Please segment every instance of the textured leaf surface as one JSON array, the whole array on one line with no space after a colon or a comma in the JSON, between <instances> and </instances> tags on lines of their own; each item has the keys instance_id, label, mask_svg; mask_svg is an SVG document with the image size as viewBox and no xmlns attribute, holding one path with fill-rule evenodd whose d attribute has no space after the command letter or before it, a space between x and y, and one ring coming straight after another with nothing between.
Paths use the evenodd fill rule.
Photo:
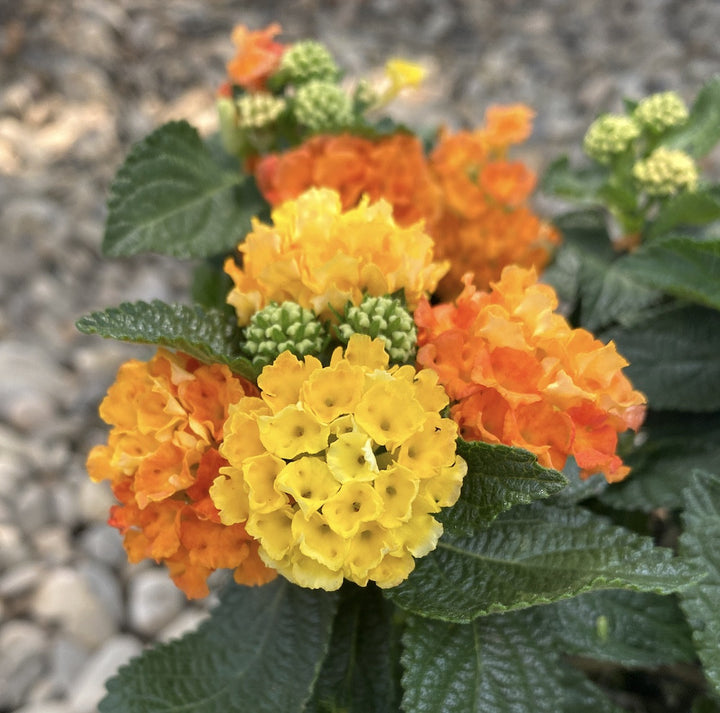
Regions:
<instances>
[{"instance_id":1,"label":"textured leaf surface","mask_svg":"<svg viewBox=\"0 0 720 713\"><path fill-rule=\"evenodd\" d=\"M700 239L687 236L672 236L647 243L622 260L623 270L627 276L640 282L648 287L661 290L671 295L713 308L720 309L720 238L710 239Z\"/></svg>"},{"instance_id":2,"label":"textured leaf surface","mask_svg":"<svg viewBox=\"0 0 720 713\"><path fill-rule=\"evenodd\" d=\"M535 455L522 449L476 442L466 442L459 438L457 452L468 463L468 472L464 480L460 498L453 507L442 511L438 518L449 532L466 533L487 525L499 514L517 504L527 504L535 500L547 497L563 488L567 483L565 477L557 471L540 466Z\"/></svg>"},{"instance_id":3,"label":"textured leaf surface","mask_svg":"<svg viewBox=\"0 0 720 713\"><path fill-rule=\"evenodd\" d=\"M219 165L194 128L183 121L163 125L133 147L111 186L103 250L109 256L130 255L143 252L156 252L183 258L204 257L232 251L250 229L250 220L264 205L251 179L242 176L238 170L230 171Z\"/></svg>"},{"instance_id":4,"label":"textured leaf surface","mask_svg":"<svg viewBox=\"0 0 720 713\"><path fill-rule=\"evenodd\" d=\"M573 505L591 497L595 497L606 490L608 483L603 474L597 473L583 480L580 477L580 469L572 456L570 455L562 472L568 482L567 486L551 497L548 502L555 505Z\"/></svg>"},{"instance_id":5,"label":"textured leaf surface","mask_svg":"<svg viewBox=\"0 0 720 713\"><path fill-rule=\"evenodd\" d=\"M682 149L697 158L704 156L713 148L720 138L720 76L715 76L699 92L691 109L688 122L662 142L670 147Z\"/></svg>"},{"instance_id":6,"label":"textured leaf surface","mask_svg":"<svg viewBox=\"0 0 720 713\"><path fill-rule=\"evenodd\" d=\"M632 322L637 314L658 300L660 295L656 290L642 284L624 268L625 258L620 258L612 248L603 213L598 211L587 211L580 213L570 213L555 219L555 225L562 232L564 244L561 250L572 254L564 258L565 265L574 266L576 273L576 297L579 323L588 329L595 331L616 322L623 324ZM569 287L567 269L556 273L560 281L561 292L567 292Z\"/></svg>"},{"instance_id":7,"label":"textured leaf surface","mask_svg":"<svg viewBox=\"0 0 720 713\"><path fill-rule=\"evenodd\" d=\"M538 615L536 609L480 618L468 624L450 624L410 616L403 640L405 646L402 661L405 672L403 678L404 696L402 709L408 713L615 713L619 711L596 687L562 660L558 650L549 647L550 641L546 633L538 630Z\"/></svg>"},{"instance_id":8,"label":"textured leaf surface","mask_svg":"<svg viewBox=\"0 0 720 713\"><path fill-rule=\"evenodd\" d=\"M383 597L381 591L372 585L362 588L346 582L341 591L341 600L335 620L330 647L317 682L312 699L305 708L306 713L399 713L400 707L399 637L392 621L394 607Z\"/></svg>"},{"instance_id":9,"label":"textured leaf surface","mask_svg":"<svg viewBox=\"0 0 720 713\"><path fill-rule=\"evenodd\" d=\"M652 222L647 236L650 240L680 226L698 226L720 219L720 203L717 188L682 193L671 199L662 207Z\"/></svg>"},{"instance_id":10,"label":"textured leaf surface","mask_svg":"<svg viewBox=\"0 0 720 713\"><path fill-rule=\"evenodd\" d=\"M720 409L720 315L717 311L695 306L681 306L651 318L631 328L613 328L600 335L603 340L614 339L618 350L630 363L625 372L635 387L647 395L650 407L657 410L680 410L694 412L714 411Z\"/></svg>"},{"instance_id":11,"label":"textured leaf surface","mask_svg":"<svg viewBox=\"0 0 720 713\"><path fill-rule=\"evenodd\" d=\"M720 413L698 415L694 414L666 412L656 413L650 412L642 430L644 442L626 457L625 461L632 469L630 474L625 480L606 489L600 497L602 502L615 508L648 512L657 508L681 509L684 505L683 490L689 483L694 469L703 469L712 472L720 472Z\"/></svg>"},{"instance_id":12,"label":"textured leaf surface","mask_svg":"<svg viewBox=\"0 0 720 713\"><path fill-rule=\"evenodd\" d=\"M671 550L654 547L652 540L611 524L606 519L581 508L554 507L537 503L527 506L519 506L500 516L486 529L464 537L443 536L434 551L417 561L416 569L405 582L387 592L387 596L403 608L422 616L463 623L471 621L477 616L561 600L592 590L619 588L666 593L674 591L694 580L692 567L672 556Z\"/></svg>"},{"instance_id":13,"label":"textured leaf surface","mask_svg":"<svg viewBox=\"0 0 720 713\"><path fill-rule=\"evenodd\" d=\"M554 637L564 652L630 666L651 667L679 662L691 662L695 659L690 630L675 596L662 596L650 593L621 590L609 590L588 593L538 609L545 627Z\"/></svg>"},{"instance_id":14,"label":"textured leaf surface","mask_svg":"<svg viewBox=\"0 0 720 713\"><path fill-rule=\"evenodd\" d=\"M541 191L553 196L577 202L599 203L600 190L607 179L608 174L607 170L597 166L581 169L575 169L571 168L568 157L561 157L550 164L542 176L540 186Z\"/></svg>"},{"instance_id":15,"label":"textured leaf surface","mask_svg":"<svg viewBox=\"0 0 720 713\"><path fill-rule=\"evenodd\" d=\"M337 594L303 589L279 578L270 584L256 588L233 586L224 593L221 604L198 630L180 639L147 651L122 668L107 684L108 694L100 706L101 713L275 713L299 713L308 699L328 646L337 602Z\"/></svg>"},{"instance_id":16,"label":"textured leaf surface","mask_svg":"<svg viewBox=\"0 0 720 713\"><path fill-rule=\"evenodd\" d=\"M695 470L690 485L685 491L686 505L683 517L685 530L680 539L680 552L707 573L706 577L681 594L681 605L693 630L693 638L707 678L714 687L716 692L720 695L720 546L720 476Z\"/></svg>"},{"instance_id":17,"label":"textured leaf surface","mask_svg":"<svg viewBox=\"0 0 720 713\"><path fill-rule=\"evenodd\" d=\"M156 300L151 303L142 302L124 303L117 307L89 314L79 319L76 325L81 332L129 342L155 344L180 350L201 360L226 364L235 372L253 380L257 374L252 364L239 353L240 332L233 316L217 310L205 310L200 307L166 303Z\"/></svg>"}]
</instances>

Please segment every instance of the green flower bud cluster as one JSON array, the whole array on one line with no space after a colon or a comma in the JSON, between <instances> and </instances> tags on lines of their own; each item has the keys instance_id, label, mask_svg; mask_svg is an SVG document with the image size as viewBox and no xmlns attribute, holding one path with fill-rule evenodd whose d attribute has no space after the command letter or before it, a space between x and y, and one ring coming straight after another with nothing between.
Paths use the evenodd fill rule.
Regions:
<instances>
[{"instance_id":1,"label":"green flower bud cluster","mask_svg":"<svg viewBox=\"0 0 720 713\"><path fill-rule=\"evenodd\" d=\"M696 164L692 157L684 151L668 149L661 146L654 150L647 159L636 162L633 168L633 175L643 189L651 196L663 197L672 195L682 190L692 191L696 189L698 181L698 173Z\"/></svg>"},{"instance_id":2,"label":"green flower bud cluster","mask_svg":"<svg viewBox=\"0 0 720 713\"><path fill-rule=\"evenodd\" d=\"M669 91L652 95L640 101L634 111L633 116L639 123L654 133L661 133L671 128L683 125L689 119L689 112L684 100L675 92Z\"/></svg>"},{"instance_id":3,"label":"green flower bud cluster","mask_svg":"<svg viewBox=\"0 0 720 713\"><path fill-rule=\"evenodd\" d=\"M380 338L383 342L392 362L399 363L407 363L414 359L417 340L417 330L412 316L400 300L391 296L383 296L379 297L365 296L360 305L348 305L341 322L336 328L340 342L347 343L352 335L356 333L368 335L373 338Z\"/></svg>"},{"instance_id":4,"label":"green flower bud cluster","mask_svg":"<svg viewBox=\"0 0 720 713\"><path fill-rule=\"evenodd\" d=\"M288 350L298 357L309 355L317 355L324 350L329 340L329 335L325 326L312 311L304 308L293 302L285 302L281 304L271 303L254 314L245 330L246 343L241 347L243 351L256 367L262 367L271 363L283 352Z\"/></svg>"},{"instance_id":5,"label":"green flower bud cluster","mask_svg":"<svg viewBox=\"0 0 720 713\"><path fill-rule=\"evenodd\" d=\"M340 71L328 49L319 42L309 40L295 43L283 53L278 71L279 75L288 83L300 85L315 80L330 82L336 82L340 75Z\"/></svg>"},{"instance_id":6,"label":"green flower bud cluster","mask_svg":"<svg viewBox=\"0 0 720 713\"><path fill-rule=\"evenodd\" d=\"M626 152L640 135L641 131L640 127L632 118L618 115L608 114L600 117L591 124L584 138L583 147L587 155L602 164L608 164L617 156Z\"/></svg>"},{"instance_id":7,"label":"green flower bud cluster","mask_svg":"<svg viewBox=\"0 0 720 713\"><path fill-rule=\"evenodd\" d=\"M288 105L283 98L274 96L268 93L259 92L242 96L236 101L238 127L242 129L262 129L272 125L285 110Z\"/></svg>"},{"instance_id":8,"label":"green flower bud cluster","mask_svg":"<svg viewBox=\"0 0 720 713\"><path fill-rule=\"evenodd\" d=\"M339 85L324 81L313 80L297 88L294 104L295 116L298 122L314 132L322 132L333 131L350 125L353 121L353 115L352 100Z\"/></svg>"}]
</instances>

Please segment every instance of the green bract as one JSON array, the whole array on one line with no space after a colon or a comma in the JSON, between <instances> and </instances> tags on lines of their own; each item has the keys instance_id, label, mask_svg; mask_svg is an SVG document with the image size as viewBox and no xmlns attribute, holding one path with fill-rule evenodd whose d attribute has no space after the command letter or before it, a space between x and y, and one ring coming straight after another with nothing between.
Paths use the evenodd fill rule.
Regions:
<instances>
[{"instance_id":1,"label":"green bract","mask_svg":"<svg viewBox=\"0 0 720 713\"><path fill-rule=\"evenodd\" d=\"M640 101L633 113L633 117L641 124L656 133L660 133L668 129L682 125L687 121L689 114L686 104L676 92L670 91L652 95Z\"/></svg>"},{"instance_id":2,"label":"green bract","mask_svg":"<svg viewBox=\"0 0 720 713\"><path fill-rule=\"evenodd\" d=\"M399 363L408 363L414 358L417 340L417 332L413 318L399 299L389 296L373 297L368 295L364 297L360 305L349 305L341 322L337 327L337 332L341 341L346 344L353 333L366 334L373 338L380 338L383 342L392 362Z\"/></svg>"},{"instance_id":3,"label":"green bract","mask_svg":"<svg viewBox=\"0 0 720 713\"><path fill-rule=\"evenodd\" d=\"M633 175L643 189L651 196L669 196L683 190L692 191L696 189L698 181L697 167L691 156L682 150L672 150L661 146L654 151L647 159L639 161L633 166Z\"/></svg>"},{"instance_id":4,"label":"green bract","mask_svg":"<svg viewBox=\"0 0 720 713\"><path fill-rule=\"evenodd\" d=\"M294 102L294 111L297 122L314 132L333 131L348 126L353 120L352 104L351 100L341 87L326 81L313 80L299 87Z\"/></svg>"},{"instance_id":5,"label":"green bract","mask_svg":"<svg viewBox=\"0 0 720 713\"><path fill-rule=\"evenodd\" d=\"M340 71L328 49L319 42L309 40L295 43L284 52L280 65L279 72L288 83L300 84L315 80L334 82L339 78Z\"/></svg>"},{"instance_id":6,"label":"green bract","mask_svg":"<svg viewBox=\"0 0 720 713\"><path fill-rule=\"evenodd\" d=\"M583 147L588 156L603 164L609 164L614 157L627 151L633 142L640 134L640 128L634 120L628 117L608 114L598 118L589 128L584 138Z\"/></svg>"},{"instance_id":7,"label":"green bract","mask_svg":"<svg viewBox=\"0 0 720 713\"><path fill-rule=\"evenodd\" d=\"M282 304L272 303L254 314L245 330L245 342L242 347L243 351L257 368L272 363L283 351L290 351L297 357L319 354L328 343L328 331L312 311L292 302L283 302Z\"/></svg>"}]
</instances>

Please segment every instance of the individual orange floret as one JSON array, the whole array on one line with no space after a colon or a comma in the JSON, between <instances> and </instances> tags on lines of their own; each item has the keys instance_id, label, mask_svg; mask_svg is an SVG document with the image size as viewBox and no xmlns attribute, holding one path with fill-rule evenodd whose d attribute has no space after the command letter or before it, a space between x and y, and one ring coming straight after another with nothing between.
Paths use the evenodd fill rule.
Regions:
<instances>
[{"instance_id":1,"label":"individual orange floret","mask_svg":"<svg viewBox=\"0 0 720 713\"><path fill-rule=\"evenodd\" d=\"M530 136L535 112L524 104L516 104L512 105L495 105L488 107L485 113L485 122L484 133L489 146L495 149L504 150L507 146L524 142Z\"/></svg>"},{"instance_id":2,"label":"individual orange floret","mask_svg":"<svg viewBox=\"0 0 720 713\"><path fill-rule=\"evenodd\" d=\"M298 147L280 154L271 154L261 159L256 168L256 178L260 189L266 199L273 205L295 198L310 187L327 187L338 191L344 209L353 208L365 194L373 202L383 198L393 206L393 217L404 228L422 219L433 220L439 213L440 192L430 173L420 140L409 133L397 133L375 140L344 134L335 136L323 135L312 137Z\"/></svg>"},{"instance_id":3,"label":"individual orange floret","mask_svg":"<svg viewBox=\"0 0 720 713\"><path fill-rule=\"evenodd\" d=\"M228 296L228 302L235 307L239 324L246 325L254 313L271 302L293 301L324 319L333 319L333 310L342 311L348 301L358 305L366 294L381 296L403 289L408 307L413 310L422 294L431 294L447 268L447 263L433 262L433 242L420 222L403 228L394 221L391 204L383 200L370 204L366 196L356 207L343 211L339 193L327 188L314 188L272 210L272 226L253 220L253 230L239 247L243 257L241 268L231 257L225 262L225 269L234 281L234 288Z\"/></svg>"},{"instance_id":4,"label":"individual orange floret","mask_svg":"<svg viewBox=\"0 0 720 713\"><path fill-rule=\"evenodd\" d=\"M455 303L433 306L423 300L414 314L418 328L418 365L435 370L453 403L451 413L465 439L522 447L536 454L542 465L562 470L569 455L574 456L584 478L601 471L610 482L621 480L630 472L616 453L618 434L628 429L638 430L644 418L646 397L635 389L621 371L628 363L617 353L614 343L603 344L585 329L573 329L557 311L558 301L553 288L538 283L535 270L508 265L488 292L477 291L469 274L464 277L465 287Z\"/></svg>"},{"instance_id":5,"label":"individual orange floret","mask_svg":"<svg viewBox=\"0 0 720 713\"><path fill-rule=\"evenodd\" d=\"M251 91L256 91L264 89L267 78L277 69L286 46L272 39L281 32L280 24L274 23L263 29L256 31L250 31L245 25L237 25L232 32L232 40L236 47L236 55L227 64L227 73L231 83Z\"/></svg>"},{"instance_id":6,"label":"individual orange floret","mask_svg":"<svg viewBox=\"0 0 720 713\"><path fill-rule=\"evenodd\" d=\"M183 354L172 354L162 349L148 362L133 360L122 365L100 408L100 416L112 426L107 443L93 448L88 457L87 467L93 481L110 480L113 491L120 504L112 508L109 522L123 534L125 547L132 563L149 557L166 564L175 583L191 598L208 595L207 578L217 568L233 569L236 581L246 584L261 584L273 578L275 573L261 564L257 554L258 545L245 531L243 525L223 526L207 491L223 466L228 464L218 451L230 405L258 393L254 385L232 374L226 366L218 364L209 365Z\"/></svg>"}]
</instances>

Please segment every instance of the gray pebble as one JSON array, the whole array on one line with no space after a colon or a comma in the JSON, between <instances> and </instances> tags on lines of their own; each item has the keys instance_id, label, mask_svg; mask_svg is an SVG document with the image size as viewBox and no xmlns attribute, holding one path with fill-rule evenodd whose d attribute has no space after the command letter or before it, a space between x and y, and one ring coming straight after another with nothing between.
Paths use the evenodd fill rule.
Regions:
<instances>
[{"instance_id":1,"label":"gray pebble","mask_svg":"<svg viewBox=\"0 0 720 713\"><path fill-rule=\"evenodd\" d=\"M174 584L164 568L153 568L139 573L130 581L128 605L128 614L129 624L132 630L144 636L154 636L179 614L186 602L185 596Z\"/></svg>"},{"instance_id":2,"label":"gray pebble","mask_svg":"<svg viewBox=\"0 0 720 713\"><path fill-rule=\"evenodd\" d=\"M80 674L73 683L72 692L69 699L73 713L94 713L99 702L106 694L105 681L116 673L119 667L123 665L142 651L142 644L135 638L128 635L118 635L107 641L93 654Z\"/></svg>"},{"instance_id":3,"label":"gray pebble","mask_svg":"<svg viewBox=\"0 0 720 713\"><path fill-rule=\"evenodd\" d=\"M42 627L28 621L16 620L5 623L0 629L0 709L17 707L21 704L28 690L41 676L47 665L47 637Z\"/></svg>"}]
</instances>

